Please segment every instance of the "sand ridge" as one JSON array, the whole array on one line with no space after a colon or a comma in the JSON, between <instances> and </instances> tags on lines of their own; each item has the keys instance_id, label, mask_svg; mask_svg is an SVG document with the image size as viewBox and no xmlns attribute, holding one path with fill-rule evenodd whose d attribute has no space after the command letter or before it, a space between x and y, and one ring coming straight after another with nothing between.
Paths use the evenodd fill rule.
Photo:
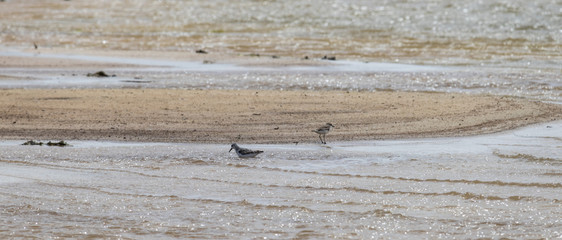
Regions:
<instances>
[{"instance_id":1,"label":"sand ridge","mask_svg":"<svg viewBox=\"0 0 562 240\"><path fill-rule=\"evenodd\" d=\"M318 137L312 130L330 121L337 127L327 135L327 141L367 140L422 137L461 136L495 132L540 122L559 120L562 115L562 106L509 97L442 93L394 92L299 91L255 90L201 90L179 89L1 89L0 94L0 135L1 139L74 140L105 140L167 142L242 143L276 143L319 142Z\"/></svg>"}]
</instances>

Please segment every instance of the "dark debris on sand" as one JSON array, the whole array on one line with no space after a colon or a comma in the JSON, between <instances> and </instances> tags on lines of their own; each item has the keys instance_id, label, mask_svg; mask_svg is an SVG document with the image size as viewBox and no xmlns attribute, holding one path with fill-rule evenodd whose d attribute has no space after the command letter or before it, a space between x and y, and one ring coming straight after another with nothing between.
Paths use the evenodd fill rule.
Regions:
<instances>
[{"instance_id":1,"label":"dark debris on sand","mask_svg":"<svg viewBox=\"0 0 562 240\"><path fill-rule=\"evenodd\" d=\"M116 75L115 74L111 75L106 74L104 71L99 71L94 73L89 73L85 76L90 77L116 77Z\"/></svg>"},{"instance_id":2,"label":"dark debris on sand","mask_svg":"<svg viewBox=\"0 0 562 240\"><path fill-rule=\"evenodd\" d=\"M69 144L64 141L60 140L62 141L56 142L52 142L50 141L45 144L45 145L50 146L55 146L62 147L69 146ZM40 146L44 145L44 143L40 141L39 142L32 140L30 140L26 142L21 145L32 145L32 146L36 145Z\"/></svg>"}]
</instances>

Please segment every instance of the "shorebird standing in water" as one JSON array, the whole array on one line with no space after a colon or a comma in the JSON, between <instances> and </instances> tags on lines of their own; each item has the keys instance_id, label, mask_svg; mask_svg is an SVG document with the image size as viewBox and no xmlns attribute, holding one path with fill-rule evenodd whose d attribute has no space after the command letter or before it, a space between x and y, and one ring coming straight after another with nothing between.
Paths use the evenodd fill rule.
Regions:
<instances>
[{"instance_id":1,"label":"shorebird standing in water","mask_svg":"<svg viewBox=\"0 0 562 240\"><path fill-rule=\"evenodd\" d=\"M264 151L258 150L251 150L246 148L242 148L240 147L235 143L231 145L231 150L230 148L229 152L234 149L239 157L242 158L252 158L263 152Z\"/></svg>"},{"instance_id":2,"label":"shorebird standing in water","mask_svg":"<svg viewBox=\"0 0 562 240\"><path fill-rule=\"evenodd\" d=\"M331 123L327 123L327 124L313 131L314 132L318 134L320 139L323 144L326 144L326 134L330 131L332 127L334 127Z\"/></svg>"}]
</instances>

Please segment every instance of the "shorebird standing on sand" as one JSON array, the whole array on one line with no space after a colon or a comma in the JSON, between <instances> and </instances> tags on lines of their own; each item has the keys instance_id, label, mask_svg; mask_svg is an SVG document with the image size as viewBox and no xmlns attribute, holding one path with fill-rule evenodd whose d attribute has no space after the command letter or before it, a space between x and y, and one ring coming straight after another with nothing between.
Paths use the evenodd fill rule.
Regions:
<instances>
[{"instance_id":1,"label":"shorebird standing on sand","mask_svg":"<svg viewBox=\"0 0 562 240\"><path fill-rule=\"evenodd\" d=\"M251 158L256 156L261 153L263 153L263 151L259 150L251 150L246 148L242 148L240 147L235 143L233 143L229 152L234 149L239 157L242 158Z\"/></svg>"},{"instance_id":2,"label":"shorebird standing on sand","mask_svg":"<svg viewBox=\"0 0 562 240\"><path fill-rule=\"evenodd\" d=\"M330 131L332 127L334 127L331 123L327 123L327 124L313 131L314 132L318 134L320 139L323 144L326 144L325 138L326 140L326 134ZM324 138L321 137L323 136Z\"/></svg>"}]
</instances>

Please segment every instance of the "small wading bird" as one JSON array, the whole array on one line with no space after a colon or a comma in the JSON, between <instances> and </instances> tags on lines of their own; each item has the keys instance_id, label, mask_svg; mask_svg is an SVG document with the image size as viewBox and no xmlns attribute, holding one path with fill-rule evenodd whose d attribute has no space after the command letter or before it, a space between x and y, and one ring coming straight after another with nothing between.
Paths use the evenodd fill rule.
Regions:
<instances>
[{"instance_id":1,"label":"small wading bird","mask_svg":"<svg viewBox=\"0 0 562 240\"><path fill-rule=\"evenodd\" d=\"M252 158L263 152L264 151L258 150L251 150L246 148L242 148L240 147L235 143L231 145L231 150L230 148L229 152L234 149L239 157L242 158Z\"/></svg>"},{"instance_id":2,"label":"small wading bird","mask_svg":"<svg viewBox=\"0 0 562 240\"><path fill-rule=\"evenodd\" d=\"M326 134L330 131L332 127L334 127L331 123L327 123L327 124L313 131L314 132L318 134L320 139L323 144L326 144Z\"/></svg>"}]
</instances>

